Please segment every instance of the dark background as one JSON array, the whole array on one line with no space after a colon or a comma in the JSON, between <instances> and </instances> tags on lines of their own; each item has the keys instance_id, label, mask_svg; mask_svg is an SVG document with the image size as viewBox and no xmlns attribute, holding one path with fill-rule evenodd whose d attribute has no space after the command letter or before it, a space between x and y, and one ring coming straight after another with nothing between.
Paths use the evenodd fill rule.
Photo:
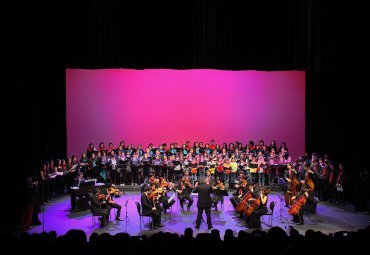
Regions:
<instances>
[{"instance_id":1,"label":"dark background","mask_svg":"<svg viewBox=\"0 0 370 255\"><path fill-rule=\"evenodd\" d=\"M119 1L74 1L10 1L6 3L6 26L1 40L5 43L4 54L6 78L2 93L5 116L3 124L5 141L3 159L4 183L10 183L14 189L22 185L26 175L36 175L43 161L52 158L66 158L66 139L65 68L131 68L135 69L154 68L187 69L201 68L229 70L306 70L306 152L328 153L335 162L343 161L348 172L351 185L356 171L369 167L369 100L366 90L370 83L370 28L366 1L295 1L216 1L212 0L164 1L145 1L141 0ZM4 223L17 222L17 213L12 213L12 218ZM4 203L13 201L13 197L7 195ZM276 98L277 108L280 101L289 98ZM354 198L351 191L348 198Z\"/></svg>"}]
</instances>

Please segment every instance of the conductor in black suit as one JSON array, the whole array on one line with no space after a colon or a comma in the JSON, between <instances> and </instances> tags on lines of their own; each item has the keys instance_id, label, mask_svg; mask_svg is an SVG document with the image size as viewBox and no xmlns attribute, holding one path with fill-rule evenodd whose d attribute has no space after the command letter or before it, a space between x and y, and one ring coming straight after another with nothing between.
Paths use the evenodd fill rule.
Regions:
<instances>
[{"instance_id":1,"label":"conductor in black suit","mask_svg":"<svg viewBox=\"0 0 370 255\"><path fill-rule=\"evenodd\" d=\"M213 191L212 186L206 183L204 179L205 178L202 178L199 185L198 185L194 188L193 193L198 193L198 199L197 203L198 211L195 228L199 229L202 217L203 211L204 209L207 217L207 221L208 229L212 229L211 216L211 211L212 201L211 194Z\"/></svg>"}]
</instances>

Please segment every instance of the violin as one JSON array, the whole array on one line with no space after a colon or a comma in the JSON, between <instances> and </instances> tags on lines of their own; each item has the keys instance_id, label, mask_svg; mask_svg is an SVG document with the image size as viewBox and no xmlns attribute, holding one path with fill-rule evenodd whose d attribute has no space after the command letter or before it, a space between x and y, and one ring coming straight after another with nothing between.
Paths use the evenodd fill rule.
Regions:
<instances>
[{"instance_id":1,"label":"violin","mask_svg":"<svg viewBox=\"0 0 370 255\"><path fill-rule=\"evenodd\" d=\"M98 200L101 200L106 199L106 195L104 194L98 194L97 196Z\"/></svg>"},{"instance_id":2,"label":"violin","mask_svg":"<svg viewBox=\"0 0 370 255\"><path fill-rule=\"evenodd\" d=\"M193 188L193 185L191 183L189 178L185 178L184 183L185 186L189 188Z\"/></svg>"},{"instance_id":3,"label":"violin","mask_svg":"<svg viewBox=\"0 0 370 255\"><path fill-rule=\"evenodd\" d=\"M108 190L111 196L115 197L116 198L117 198L124 194L125 193L119 190L119 189L112 186L112 188L111 186Z\"/></svg>"},{"instance_id":4,"label":"violin","mask_svg":"<svg viewBox=\"0 0 370 255\"><path fill-rule=\"evenodd\" d=\"M224 190L225 189L225 185L221 182L217 184L214 186L214 189Z\"/></svg>"}]
</instances>

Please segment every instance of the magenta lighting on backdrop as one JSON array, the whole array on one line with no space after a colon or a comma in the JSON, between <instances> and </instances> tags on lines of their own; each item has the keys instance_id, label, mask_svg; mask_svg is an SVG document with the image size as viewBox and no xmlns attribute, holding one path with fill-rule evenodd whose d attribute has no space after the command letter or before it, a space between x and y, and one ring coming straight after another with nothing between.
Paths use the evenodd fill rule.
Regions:
<instances>
[{"instance_id":1,"label":"magenta lighting on backdrop","mask_svg":"<svg viewBox=\"0 0 370 255\"><path fill-rule=\"evenodd\" d=\"M68 156L75 155L79 157L91 141L97 147L100 142L107 144L111 141L116 147L122 139L127 144L142 144L145 148L150 142L157 146L161 143L177 142L182 145L186 140L208 142L213 139L218 143L239 141L245 144L250 140L257 142L262 138L268 145L273 138L279 144L285 141L292 156L295 157L304 153L305 143L305 71L276 71L272 72L258 71L185 70L152 69L144 70L116 69L92 70L66 69L67 126L67 140Z\"/></svg>"}]
</instances>

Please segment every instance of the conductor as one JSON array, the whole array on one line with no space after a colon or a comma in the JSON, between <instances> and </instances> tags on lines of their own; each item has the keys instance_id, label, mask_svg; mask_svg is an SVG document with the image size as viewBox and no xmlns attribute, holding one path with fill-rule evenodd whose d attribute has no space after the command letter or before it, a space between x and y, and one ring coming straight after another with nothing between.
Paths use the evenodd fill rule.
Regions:
<instances>
[{"instance_id":1,"label":"conductor","mask_svg":"<svg viewBox=\"0 0 370 255\"><path fill-rule=\"evenodd\" d=\"M193 193L198 193L198 199L197 203L198 211L195 228L199 229L202 217L203 211L204 209L206 214L207 218L207 221L208 229L212 229L213 227L211 221L211 210L212 202L211 193L213 192L212 188L208 183L207 185L204 178L202 178L199 185L196 185L194 189L193 188Z\"/></svg>"}]
</instances>

